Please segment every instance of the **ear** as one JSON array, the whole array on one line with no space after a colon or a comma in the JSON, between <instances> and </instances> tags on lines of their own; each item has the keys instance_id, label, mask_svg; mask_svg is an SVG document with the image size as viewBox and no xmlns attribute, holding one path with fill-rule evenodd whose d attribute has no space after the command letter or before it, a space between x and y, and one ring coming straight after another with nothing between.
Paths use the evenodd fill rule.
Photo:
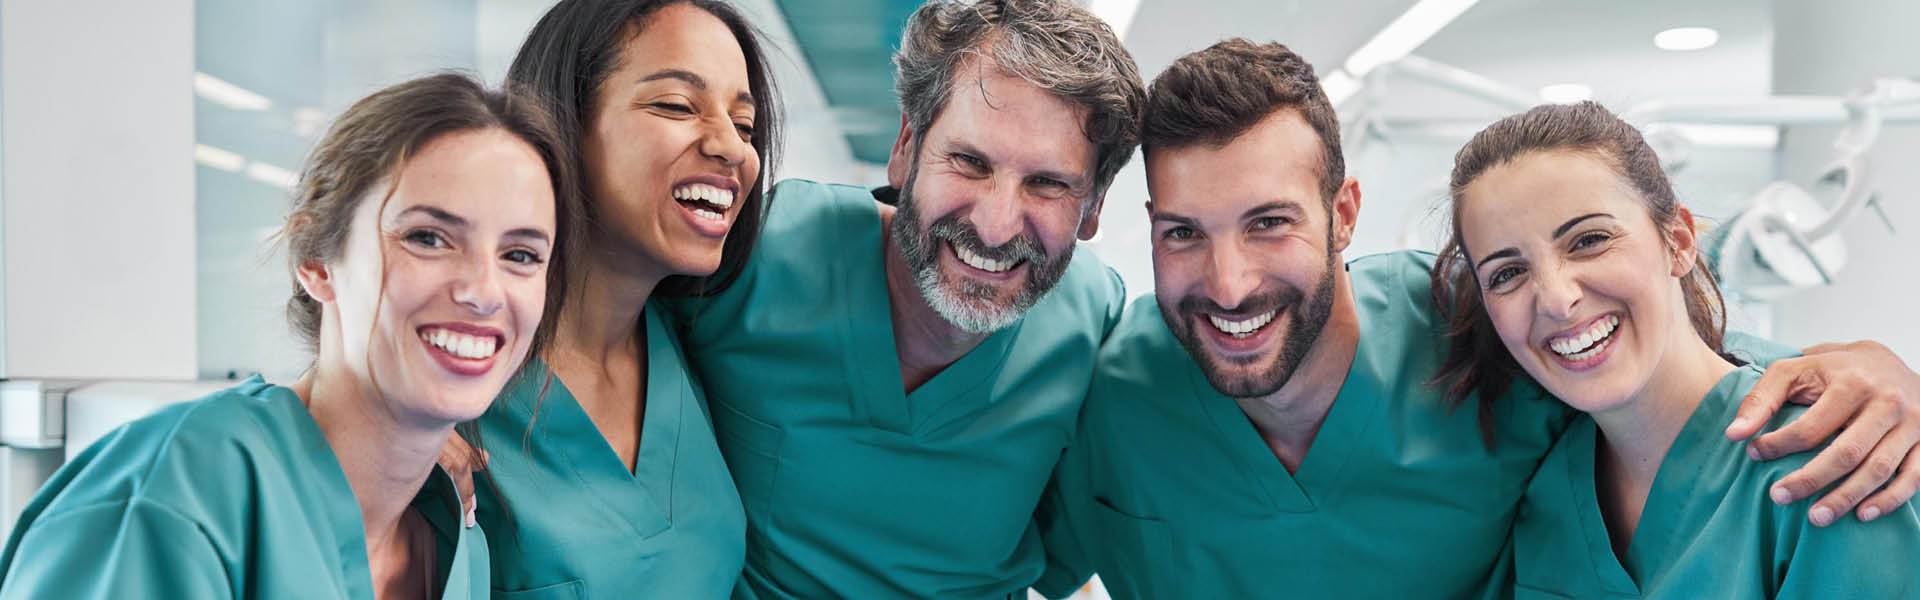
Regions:
<instances>
[{"instance_id":1,"label":"ear","mask_svg":"<svg viewBox=\"0 0 1920 600\"><path fill-rule=\"evenodd\" d=\"M1350 245L1361 207L1361 192L1357 179L1347 176L1336 193L1332 203L1331 223L1333 246L1330 250L1334 252L1342 252Z\"/></svg>"},{"instance_id":2,"label":"ear","mask_svg":"<svg viewBox=\"0 0 1920 600\"><path fill-rule=\"evenodd\" d=\"M897 189L905 186L908 173L911 171L912 161L916 159L914 149L915 139L908 123L906 115L903 111L898 135L889 154L889 159L887 165L887 176L889 185Z\"/></svg>"},{"instance_id":3,"label":"ear","mask_svg":"<svg viewBox=\"0 0 1920 600\"><path fill-rule=\"evenodd\" d=\"M1666 232L1673 256L1670 270L1673 277L1684 277L1690 274L1697 264L1698 248L1698 240L1693 217L1689 209L1682 205L1675 205L1678 216L1677 222L1668 226Z\"/></svg>"},{"instance_id":4,"label":"ear","mask_svg":"<svg viewBox=\"0 0 1920 600\"><path fill-rule=\"evenodd\" d=\"M296 269L296 277L302 288L308 296L324 304L334 302L336 298L336 291L332 286L331 270L327 265L316 260L302 262Z\"/></svg>"},{"instance_id":5,"label":"ear","mask_svg":"<svg viewBox=\"0 0 1920 600\"><path fill-rule=\"evenodd\" d=\"M1090 241L1098 232L1100 214L1104 203L1105 190L1100 190L1095 193L1083 215L1078 232L1078 239L1082 241Z\"/></svg>"}]
</instances>

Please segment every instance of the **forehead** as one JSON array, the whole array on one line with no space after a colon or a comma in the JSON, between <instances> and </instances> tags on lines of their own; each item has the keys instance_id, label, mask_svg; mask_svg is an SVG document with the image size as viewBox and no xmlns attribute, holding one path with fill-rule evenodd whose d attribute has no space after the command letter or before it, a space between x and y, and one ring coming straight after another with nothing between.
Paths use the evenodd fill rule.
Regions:
<instances>
[{"instance_id":1,"label":"forehead","mask_svg":"<svg viewBox=\"0 0 1920 600\"><path fill-rule=\"evenodd\" d=\"M744 52L726 24L709 12L687 4L678 4L661 8L638 25L638 35L630 35L636 28L630 24L626 29L629 34L621 49L619 72L631 74L647 73L669 67L691 70L708 80L709 85L719 85L723 87L720 91L729 94L747 91L748 83Z\"/></svg>"},{"instance_id":2,"label":"forehead","mask_svg":"<svg viewBox=\"0 0 1920 600\"><path fill-rule=\"evenodd\" d=\"M1306 206L1311 214L1321 212L1320 179L1323 162L1320 138L1297 110L1277 111L1218 149L1203 143L1148 152L1146 164L1150 197L1157 210L1191 215L1218 212L1237 214L1254 206L1278 200L1291 200Z\"/></svg>"},{"instance_id":3,"label":"forehead","mask_svg":"<svg viewBox=\"0 0 1920 600\"><path fill-rule=\"evenodd\" d=\"M929 143L950 140L962 142L994 155L993 159L1020 165L1082 173L1091 171L1094 147L1081 128L1087 111L1020 78L1006 74L992 64L990 59L977 56L964 61L958 66L947 104L936 117L929 130Z\"/></svg>"},{"instance_id":4,"label":"forehead","mask_svg":"<svg viewBox=\"0 0 1920 600\"><path fill-rule=\"evenodd\" d=\"M1549 239L1554 229L1571 217L1602 211L1623 219L1630 215L1647 213L1639 198L1609 164L1591 153L1572 151L1536 151L1523 154L1487 170L1462 191L1462 204L1459 208L1463 237L1469 247L1491 250L1515 244L1524 239Z\"/></svg>"},{"instance_id":5,"label":"forehead","mask_svg":"<svg viewBox=\"0 0 1920 600\"><path fill-rule=\"evenodd\" d=\"M499 128L444 134L424 145L400 167L398 183L385 209L386 215L396 215L414 205L428 204L457 214L477 226L496 225L503 229L525 227L552 228L555 217L553 193L543 161L537 152L522 140Z\"/></svg>"}]
</instances>

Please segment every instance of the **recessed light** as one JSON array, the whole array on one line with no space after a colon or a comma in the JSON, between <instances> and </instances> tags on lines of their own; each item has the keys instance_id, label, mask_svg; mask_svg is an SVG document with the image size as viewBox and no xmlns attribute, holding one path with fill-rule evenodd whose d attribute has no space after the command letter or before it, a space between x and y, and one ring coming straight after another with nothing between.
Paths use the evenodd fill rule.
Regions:
<instances>
[{"instance_id":1,"label":"recessed light","mask_svg":"<svg viewBox=\"0 0 1920 600\"><path fill-rule=\"evenodd\" d=\"M1593 92L1592 88L1584 84L1572 83L1562 83L1542 87L1539 92L1540 97L1546 102L1564 104L1573 103L1591 99Z\"/></svg>"},{"instance_id":2,"label":"recessed light","mask_svg":"<svg viewBox=\"0 0 1920 600\"><path fill-rule=\"evenodd\" d=\"M1654 42L1658 48L1671 51L1688 51L1704 49L1714 46L1719 38L1718 32L1714 29L1702 27L1682 27L1665 30L1655 35Z\"/></svg>"}]
</instances>

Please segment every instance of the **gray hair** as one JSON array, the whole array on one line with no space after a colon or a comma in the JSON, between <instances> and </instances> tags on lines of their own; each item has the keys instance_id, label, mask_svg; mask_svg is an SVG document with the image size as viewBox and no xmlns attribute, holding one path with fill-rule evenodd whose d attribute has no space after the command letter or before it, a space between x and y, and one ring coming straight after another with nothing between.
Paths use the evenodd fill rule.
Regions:
<instances>
[{"instance_id":1,"label":"gray hair","mask_svg":"<svg viewBox=\"0 0 1920 600\"><path fill-rule=\"evenodd\" d=\"M1140 140L1139 119L1145 100L1145 87L1134 61L1112 29L1102 19L1066 0L936 0L921 7L910 17L895 59L897 89L909 129L919 139L949 102L956 73L971 57L990 57L1001 71L1049 92L1088 112L1081 130L1096 147L1094 195L1101 195L1131 157Z\"/></svg>"}]
</instances>

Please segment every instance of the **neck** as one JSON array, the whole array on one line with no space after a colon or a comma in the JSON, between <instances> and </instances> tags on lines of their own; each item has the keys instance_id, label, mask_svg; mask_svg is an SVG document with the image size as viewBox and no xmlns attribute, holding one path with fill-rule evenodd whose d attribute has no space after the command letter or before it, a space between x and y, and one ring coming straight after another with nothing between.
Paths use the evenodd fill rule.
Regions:
<instances>
[{"instance_id":1,"label":"neck","mask_svg":"<svg viewBox=\"0 0 1920 600\"><path fill-rule=\"evenodd\" d=\"M305 403L343 469L360 509L370 559L385 554L382 550L405 542L400 519L431 473L437 458L453 430L454 422L425 422L396 415L385 402L359 383L343 365L322 363L292 386Z\"/></svg>"},{"instance_id":2,"label":"neck","mask_svg":"<svg viewBox=\"0 0 1920 600\"><path fill-rule=\"evenodd\" d=\"M1649 487L1671 446L1704 397L1720 379L1735 368L1697 337L1691 324L1683 322L1669 327L1668 349L1655 366L1654 373L1640 391L1620 406L1590 414L1601 433L1605 460L1625 489L1643 489Z\"/></svg>"},{"instance_id":3,"label":"neck","mask_svg":"<svg viewBox=\"0 0 1920 600\"><path fill-rule=\"evenodd\" d=\"M1348 274L1336 259L1334 302L1329 318L1309 352L1293 370L1281 388L1266 396L1235 399L1269 446L1290 472L1297 470L1330 411L1356 356L1359 333L1359 323ZM1289 327L1300 326L1290 322Z\"/></svg>"},{"instance_id":4,"label":"neck","mask_svg":"<svg viewBox=\"0 0 1920 600\"><path fill-rule=\"evenodd\" d=\"M634 350L640 316L651 293L665 277L663 268L650 258L633 256L628 253L590 253L586 261L570 275L568 302L559 313L555 337L549 352L601 366ZM603 248L610 244L598 243Z\"/></svg>"},{"instance_id":5,"label":"neck","mask_svg":"<svg viewBox=\"0 0 1920 600\"><path fill-rule=\"evenodd\" d=\"M895 207L875 202L880 210L885 274L897 356L906 389L909 393L976 347L986 338L988 334L967 332L951 324L931 306L921 292L915 277L891 239L890 228L895 211Z\"/></svg>"}]
</instances>

